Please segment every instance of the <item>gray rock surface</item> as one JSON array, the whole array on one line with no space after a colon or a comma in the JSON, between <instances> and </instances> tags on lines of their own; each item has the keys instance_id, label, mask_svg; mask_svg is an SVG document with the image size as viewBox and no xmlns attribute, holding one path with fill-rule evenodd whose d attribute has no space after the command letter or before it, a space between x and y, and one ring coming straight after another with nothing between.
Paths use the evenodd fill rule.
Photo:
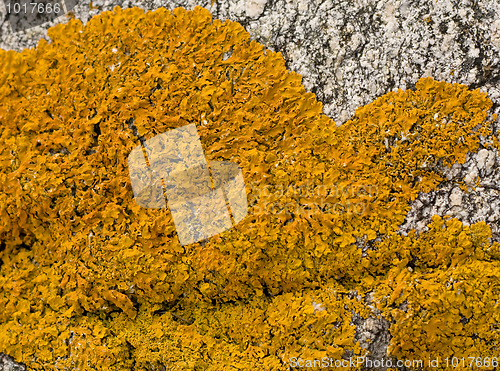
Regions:
<instances>
[{"instance_id":1,"label":"gray rock surface","mask_svg":"<svg viewBox=\"0 0 500 371\"><path fill-rule=\"evenodd\" d=\"M3 354L0 353L0 371L24 371L27 369L24 365L14 362L12 358Z\"/></svg>"},{"instance_id":2,"label":"gray rock surface","mask_svg":"<svg viewBox=\"0 0 500 371\"><path fill-rule=\"evenodd\" d=\"M94 15L118 5L124 8L132 6L153 9L163 6L169 9L180 6L192 9L196 5L204 6L212 12L215 18L238 21L248 30L253 38L271 49L282 53L289 68L301 74L306 89L315 93L324 106L324 111L340 125L349 119L357 108L392 90L412 88L420 77L430 76L438 80L463 83L486 92L494 103L494 112L500 115L500 1L496 0L379 0L218 0L211 5L211 1L180 0L176 1L146 0L97 0L92 3L97 9L89 9L89 0L83 0L73 10L74 15L85 23ZM420 195L412 204L405 223L399 229L404 235L411 229L424 230L432 215L451 215L468 224L486 220L492 227L495 240L500 241L500 157L496 151L482 149L476 154L469 154L466 163L445 170L447 181L435 191ZM13 34L7 21L4 5L0 3L0 48L17 50L35 46L40 38L47 38L46 29L56 23L66 21L64 16L46 24ZM358 329L357 339L379 357L385 355L390 339L387 320L374 318L364 319L356 315L353 320ZM481 179L480 186L469 192L463 192L457 185L457 181L463 180L467 183L474 183L477 176ZM8 358L0 355L0 370L17 370ZM497 136L500 131L500 124L497 120L495 130Z\"/></svg>"}]
</instances>

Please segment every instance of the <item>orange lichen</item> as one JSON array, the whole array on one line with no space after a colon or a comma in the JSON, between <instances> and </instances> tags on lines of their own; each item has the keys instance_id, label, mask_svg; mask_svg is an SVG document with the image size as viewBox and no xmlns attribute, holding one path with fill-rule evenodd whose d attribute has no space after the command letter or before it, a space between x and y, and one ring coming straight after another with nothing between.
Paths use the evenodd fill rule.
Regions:
<instances>
[{"instance_id":1,"label":"orange lichen","mask_svg":"<svg viewBox=\"0 0 500 371\"><path fill-rule=\"evenodd\" d=\"M489 227L483 223L467 227L458 222L435 219L433 230L419 237L396 235L416 194L433 190L443 179L439 166L465 161L466 153L479 149L479 138L490 136L488 114L491 103L484 93L427 78L419 81L414 91L392 92L357 110L353 119L339 127L321 113L322 107L313 94L305 91L298 74L287 71L282 55L264 49L236 22L212 20L208 10L160 9L153 12L116 8L91 19L85 27L76 19L49 29L50 43L41 40L36 48L18 53L0 50L0 240L2 244L0 278L0 350L36 369L104 369L158 368L162 363L169 369L283 369L291 357L309 358L359 356L367 353L355 339L352 312L368 318L372 310L348 293L355 288L361 296L370 291L377 293L377 305L389 319L393 319L393 356L408 356L414 352L450 355L458 349L469 354L490 354L499 337L494 315L461 328L459 313L470 314L469 300L484 314L493 311L492 301L499 298L493 278L499 276L499 245L488 243ZM241 167L247 188L250 215L235 227L203 242L180 246L169 210L140 208L134 201L127 166L127 156L140 140L195 122L208 160L234 161ZM452 274L464 288L458 300L442 280ZM434 301L431 292L454 307L453 311L429 310ZM456 332L467 346L442 341ZM393 306L406 300L411 311L405 314ZM475 291L473 286L489 288L490 298ZM363 255L360 243L374 245ZM478 325L478 339L473 337L473 325ZM436 317L418 317L421 310ZM420 339L413 347L406 339ZM410 260L415 267L412 273L407 268ZM488 266L488 274L477 270Z\"/></svg>"},{"instance_id":2,"label":"orange lichen","mask_svg":"<svg viewBox=\"0 0 500 371\"><path fill-rule=\"evenodd\" d=\"M498 309L500 294L500 246L498 242L490 244L491 230L483 221L469 227L454 219L435 216L427 231L423 233L417 238L413 232L408 236L392 235L377 244L377 249L370 252L372 262L380 262L376 266L387 272L385 279L380 281L377 290L379 307L395 322L391 328L393 338L391 354L408 358L412 354L425 359L439 357L442 361L447 357L465 358L470 363L469 357L491 358L498 357L496 349L499 339L499 329L500 317ZM412 270L406 269L409 261L415 266ZM394 258L388 268L381 268L390 261L390 257ZM456 369L469 369L468 362L466 367L460 367Z\"/></svg>"}]
</instances>

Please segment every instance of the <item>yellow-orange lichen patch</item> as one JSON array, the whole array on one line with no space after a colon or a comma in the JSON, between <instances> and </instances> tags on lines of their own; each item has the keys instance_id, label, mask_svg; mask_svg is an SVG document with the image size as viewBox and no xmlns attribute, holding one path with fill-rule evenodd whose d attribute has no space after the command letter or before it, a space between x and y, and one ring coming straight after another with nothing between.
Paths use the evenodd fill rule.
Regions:
<instances>
[{"instance_id":1,"label":"yellow-orange lichen patch","mask_svg":"<svg viewBox=\"0 0 500 371\"><path fill-rule=\"evenodd\" d=\"M377 293L377 305L393 323L394 356L408 356L413 352L438 352L444 356L463 349L468 354L490 353L500 337L492 315L485 321L470 319L468 300L485 313L493 310L492 301L499 298L493 278L498 276L499 247L488 240L489 227L485 223L466 227L459 222L434 220L436 228L421 236L401 237L396 233L417 193L433 190L443 179L439 166L464 161L467 153L479 149L479 138L490 136L488 114L492 102L482 92L428 78L418 81L414 90L392 92L357 110L355 116L340 128L322 113L321 103L301 85L301 76L286 69L283 58L254 41L238 22L213 20L208 10L160 9L153 12L116 8L91 19L85 27L76 19L49 29L50 43L41 40L36 48L18 53L0 50L0 128L0 259L0 350L36 369L121 369L166 367L170 370L197 369L283 369L291 357L310 358L356 356L367 353L356 340L352 312L368 318L372 311L349 292L356 289L362 299L369 290ZM239 225L201 243L180 246L169 209L145 209L134 203L126 156L144 139L194 122L208 160L232 160L242 168L249 204L249 214ZM452 275L464 285L459 300L441 279ZM434 299L431 294L455 307L455 312L429 311ZM477 337L470 326L461 328L459 311L479 327ZM457 332L466 345L443 343L443 338ZM466 286L490 288L489 298ZM411 311L403 315L396 306L406 300ZM435 314L435 319L418 318L420 310ZM361 242L373 246L363 255ZM481 274L477 268L486 267L493 273ZM414 346L407 342L410 336L420 342ZM432 334L436 319L443 319Z\"/></svg>"}]
</instances>

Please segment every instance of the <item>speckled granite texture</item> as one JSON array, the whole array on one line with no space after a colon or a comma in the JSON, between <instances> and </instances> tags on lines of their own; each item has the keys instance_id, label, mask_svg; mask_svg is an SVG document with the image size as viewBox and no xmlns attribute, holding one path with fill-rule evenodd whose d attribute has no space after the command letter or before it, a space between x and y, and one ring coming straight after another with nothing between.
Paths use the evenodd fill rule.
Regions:
<instances>
[{"instance_id":1,"label":"speckled granite texture","mask_svg":"<svg viewBox=\"0 0 500 371\"><path fill-rule=\"evenodd\" d=\"M338 126L348 120L357 108L392 90L412 88L419 77L430 76L437 80L463 83L486 92L494 104L493 111L500 114L500 2L496 0L461 1L407 0L384 0L380 1L358 0L322 1L300 0L225 0L211 1L97 0L90 3L86 0L79 2L73 10L74 16L85 22L94 15L118 5L122 7L138 6L147 9L185 7L191 10L196 5L204 6L212 12L215 18L238 21L248 30L254 39L271 49L282 53L288 68L301 74L306 89L315 93L324 105L324 113L333 118ZM406 234L410 229L424 230L432 215L452 215L467 224L485 220L491 226L495 240L500 241L500 177L498 153L483 148L476 154L469 155L466 164L457 164L446 171L447 181L436 191L421 195L414 201L400 232ZM56 23L66 21L66 17L14 34L6 20L5 6L0 2L0 48L18 50L35 46L40 38L47 38L46 29ZM358 328L358 340L377 357L384 357L389 341L388 324L383 320L355 318L354 322ZM0 355L0 371L25 369L14 364L10 358ZM474 191L466 193L457 186L457 182L475 183L477 175L482 181ZM495 130L497 136L500 126L497 120Z\"/></svg>"}]
</instances>

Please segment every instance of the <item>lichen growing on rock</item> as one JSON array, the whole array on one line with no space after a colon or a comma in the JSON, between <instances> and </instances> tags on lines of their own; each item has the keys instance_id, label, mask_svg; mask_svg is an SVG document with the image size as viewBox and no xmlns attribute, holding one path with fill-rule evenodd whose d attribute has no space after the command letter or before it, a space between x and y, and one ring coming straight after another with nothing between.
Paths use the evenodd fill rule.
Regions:
<instances>
[{"instance_id":1,"label":"lichen growing on rock","mask_svg":"<svg viewBox=\"0 0 500 371\"><path fill-rule=\"evenodd\" d=\"M1 211L0 324L0 350L34 369L154 369L164 365L169 369L282 369L291 356L306 359L363 355L367 352L356 341L352 313L367 317L374 313L349 292L356 290L361 296L374 291L380 311L393 322L392 356L400 357L437 352L443 356L461 353L471 355L490 354L499 341L498 320L492 313L498 299L499 245L488 240L489 228L485 223L467 227L456 221L437 220L429 233L404 237L396 234L415 195L434 189L443 179L438 168L464 161L467 152L479 150L479 138L490 136L488 114L491 104L485 94L460 85L421 79L413 91L394 91L357 110L355 116L340 128L322 113L322 104L301 85L301 76L286 69L282 55L264 49L236 22L213 20L206 9L144 12L137 8L123 10L117 7L92 19L85 27L77 19L50 29L51 42L40 41L37 47L18 53L0 50L0 193ZM195 122L208 160L234 161L241 167L247 187L250 215L234 228L201 243L180 246L168 209L143 209L134 202L127 167L127 155L144 139ZM435 299L453 306L453 310L431 309ZM473 315L476 307L489 316L485 322ZM472 288L485 286L488 296ZM396 307L406 300L409 311ZM454 343L442 339L458 335ZM487 265L488 274L477 271Z\"/></svg>"},{"instance_id":2,"label":"lichen growing on rock","mask_svg":"<svg viewBox=\"0 0 500 371\"><path fill-rule=\"evenodd\" d=\"M393 235L379 244L377 251L371 251L374 261L380 262L379 267L386 265L390 258L394 259L385 279L379 282L377 293L380 308L395 321L390 331L393 337L391 352L408 358L414 354L423 359L452 357L465 358L469 363L473 357L490 360L498 356L496 348L499 341L499 331L500 315L498 310L500 293L500 246L498 242L490 244L491 230L484 222L470 226L465 226L456 219L434 216L428 230L417 238L413 233L406 237ZM404 268L410 263L414 267L411 271Z\"/></svg>"}]
</instances>

